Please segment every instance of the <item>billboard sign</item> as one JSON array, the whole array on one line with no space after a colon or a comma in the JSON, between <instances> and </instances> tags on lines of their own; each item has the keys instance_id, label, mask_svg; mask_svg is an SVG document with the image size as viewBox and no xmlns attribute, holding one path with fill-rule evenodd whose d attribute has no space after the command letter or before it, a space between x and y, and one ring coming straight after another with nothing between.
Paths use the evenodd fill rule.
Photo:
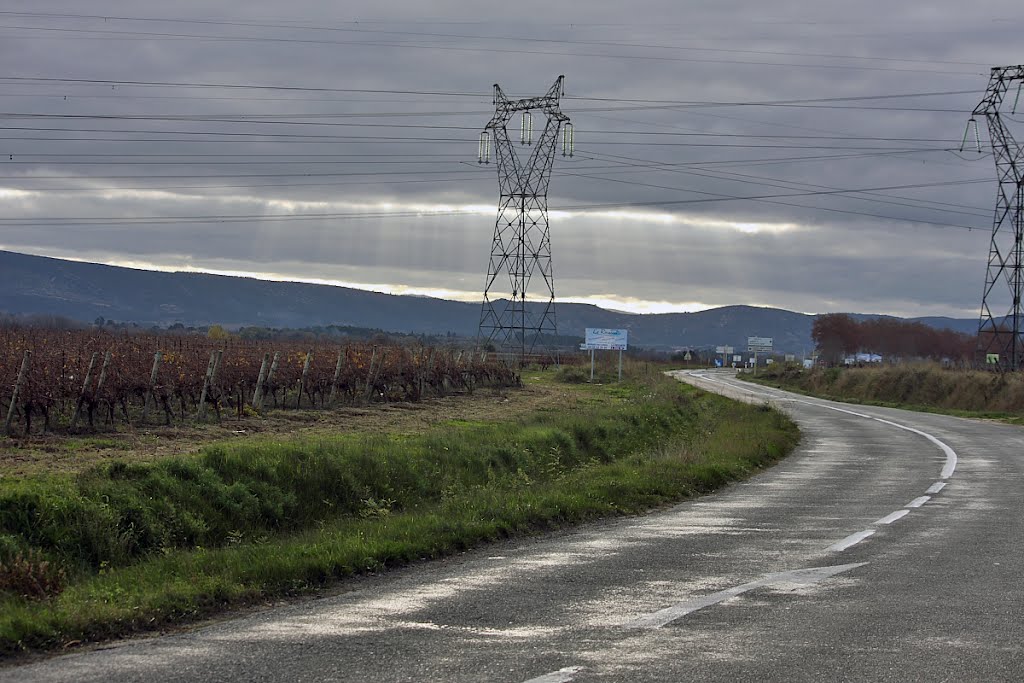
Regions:
<instances>
[{"instance_id":1,"label":"billboard sign","mask_svg":"<svg viewBox=\"0 0 1024 683\"><path fill-rule=\"evenodd\" d=\"M592 350L626 350L628 342L628 330L624 329L586 328L585 343L581 348Z\"/></svg>"}]
</instances>

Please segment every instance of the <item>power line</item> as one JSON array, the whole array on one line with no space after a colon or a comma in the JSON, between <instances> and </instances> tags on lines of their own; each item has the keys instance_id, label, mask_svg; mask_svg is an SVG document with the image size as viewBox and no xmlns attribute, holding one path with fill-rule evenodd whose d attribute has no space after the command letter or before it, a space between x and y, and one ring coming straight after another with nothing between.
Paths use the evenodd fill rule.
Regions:
<instances>
[{"instance_id":1,"label":"power line","mask_svg":"<svg viewBox=\"0 0 1024 683\"><path fill-rule=\"evenodd\" d=\"M122 216L68 217L46 217L26 218L0 217L0 223L43 224L89 224L93 223L144 224L152 222L190 222L251 220L260 222L357 217L401 217L420 214L437 215L461 215L475 213L471 211L446 211L422 211L292 214L275 215L257 214L228 214L126 217ZM712 193L669 187L649 186L676 191L684 191L716 195L710 198L629 203L606 203L571 205L560 210L572 211L615 208L701 204L722 201L743 201L798 197L823 196L917 188L951 186L989 182L987 178L945 182L923 183L853 189L824 190L770 195L741 196ZM916 221L937 225L974 229L974 227L924 221ZM603 178L596 179L633 184L642 184ZM876 216L889 219L904 220L889 216ZM796 205L802 208L821 208ZM843 212L869 215L857 212Z\"/></svg>"},{"instance_id":2,"label":"power line","mask_svg":"<svg viewBox=\"0 0 1024 683\"><path fill-rule=\"evenodd\" d=\"M301 118L306 115L264 115L242 118L232 115L167 115L73 114L55 114L36 112L0 112L0 119L61 119L78 120L82 119L132 121L158 121L222 123L237 123L257 125L288 125L375 128L421 129L436 130L477 130L469 126L445 126L425 124L365 123L340 122L272 120L266 119L293 116ZM697 132L612 130L600 129L578 129L577 133L593 135L614 135L728 138L733 139L779 139L902 142L936 142L954 144L958 141L951 138L894 138L875 136L831 135L780 135ZM318 114L308 117L345 117L351 115ZM359 114L358 117L375 117L381 114Z\"/></svg>"},{"instance_id":3,"label":"power line","mask_svg":"<svg viewBox=\"0 0 1024 683\"><path fill-rule=\"evenodd\" d=\"M350 181L325 183L251 183L232 185L168 185L162 182L159 187L147 186L119 186L99 188L65 187L32 188L26 191L41 192L61 192L102 193L111 190L119 191L180 190L196 189L201 190L224 189L329 187L372 184L379 184L379 180L363 182ZM892 155L884 152L832 155L815 155L800 157L784 157L773 159L756 158L752 159L737 159L725 161L701 161L674 163L651 162L649 169L655 170L672 167L680 167L702 168L709 166L740 164L747 165L763 165L767 163L789 163L807 161L857 159ZM460 174L458 178L443 179L403 180L389 180L388 185L446 182L465 182L466 175ZM50 177L26 177L17 177L18 180L53 180L58 178ZM90 180L90 176L69 176L60 179ZM615 157L618 155L591 153L596 157ZM648 167L626 169L636 172L648 171ZM295 177L295 174L283 173L280 177ZM134 175L132 179L145 179L145 176ZM457 154L452 156L462 157L465 155Z\"/></svg>"},{"instance_id":4,"label":"power line","mask_svg":"<svg viewBox=\"0 0 1024 683\"><path fill-rule=\"evenodd\" d=\"M257 42L338 45L356 45L366 47L447 51L480 53L481 49L444 44L416 44L408 43L353 41L199 34L146 31L121 31L105 29L84 29L10 25L0 25L0 28L63 34L86 34L105 37L116 36L138 36L145 39L162 38L213 40L220 42ZM708 63L753 66L765 66L835 70L851 70L918 73L971 76L978 76L977 72L931 69L812 63L751 61L735 59L720 59L589 52L565 52L503 48L487 46L488 53L538 55L578 58L627 60L690 63Z\"/></svg>"},{"instance_id":5,"label":"power line","mask_svg":"<svg viewBox=\"0 0 1024 683\"><path fill-rule=\"evenodd\" d=\"M61 13L0 11L0 15L36 18L67 18L109 21L143 22L267 28L329 32L362 33L484 40L504 40L522 43L538 43L575 44L703 52L723 52L728 53L857 60L986 67L988 63L980 63L959 61L834 54L739 49L735 48L710 48L676 45L662 45L613 41L575 40L512 36L477 35L368 29L361 27L345 27L315 26L299 24L278 24L262 22L250 22L164 18L158 17L113 16Z\"/></svg>"},{"instance_id":6,"label":"power line","mask_svg":"<svg viewBox=\"0 0 1024 683\"><path fill-rule=\"evenodd\" d=\"M670 172L713 179L782 188L805 187L834 191L846 191L841 188L743 173L695 170L660 164L655 161L617 155L611 155L588 152L596 157L612 160L618 159L631 167L635 166L641 169L653 168ZM934 205L936 210L982 217L988 217L987 209L943 202L938 202L908 197L896 196L867 191L860 193L854 191L850 193L869 195L865 198L852 196L849 198L915 208L932 208L924 205ZM950 182L966 184L986 182L986 179L970 179ZM960 209L974 209L973 213ZM915 202L910 204L902 202Z\"/></svg>"},{"instance_id":7,"label":"power line","mask_svg":"<svg viewBox=\"0 0 1024 683\"><path fill-rule=\"evenodd\" d=\"M489 99L490 93L447 90L424 90L369 88L340 88L307 86L174 81L119 79L95 79L21 76L0 76L0 82L31 84L36 83L62 83L66 84L143 87L169 87L199 89L249 90L351 94L400 95L462 97ZM687 108L743 106L776 106L802 104L821 104L833 102L846 102L971 94L976 90L957 90L953 91L929 91L917 93L892 93L871 95L822 98L794 98L779 100L726 101L703 101L669 100L642 98L620 98L574 95L566 95L566 100L632 104L655 105L659 108Z\"/></svg>"}]
</instances>

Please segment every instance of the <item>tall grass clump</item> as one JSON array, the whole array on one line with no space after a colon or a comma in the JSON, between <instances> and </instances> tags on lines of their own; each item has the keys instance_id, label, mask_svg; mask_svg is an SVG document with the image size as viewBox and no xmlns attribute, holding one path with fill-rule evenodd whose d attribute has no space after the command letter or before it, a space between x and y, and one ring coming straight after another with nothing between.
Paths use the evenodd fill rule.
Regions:
<instances>
[{"instance_id":1,"label":"tall grass clump","mask_svg":"<svg viewBox=\"0 0 1024 683\"><path fill-rule=\"evenodd\" d=\"M339 577L457 551L485 541L607 515L632 513L714 488L774 461L796 443L796 428L780 414L698 392L648 368L623 385L579 388L596 400L505 422L445 424L416 435L332 436L292 441L259 440L208 447L198 454L144 462L110 462L79 473L0 482L0 654L123 633L197 617L228 606L306 590Z\"/></svg>"},{"instance_id":2,"label":"tall grass clump","mask_svg":"<svg viewBox=\"0 0 1024 683\"><path fill-rule=\"evenodd\" d=\"M770 368L752 380L837 400L959 412L1024 416L1024 377L1019 373L1000 373L984 371L946 368L934 363L910 363L896 366L837 368L803 370L796 367Z\"/></svg>"}]
</instances>

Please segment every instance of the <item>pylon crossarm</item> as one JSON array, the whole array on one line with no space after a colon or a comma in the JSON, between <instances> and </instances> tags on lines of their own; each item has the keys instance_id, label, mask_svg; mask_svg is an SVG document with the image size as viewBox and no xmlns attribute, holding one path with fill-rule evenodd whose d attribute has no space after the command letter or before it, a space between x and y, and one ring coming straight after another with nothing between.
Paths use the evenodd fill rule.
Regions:
<instances>
[{"instance_id":1,"label":"pylon crossarm","mask_svg":"<svg viewBox=\"0 0 1024 683\"><path fill-rule=\"evenodd\" d=\"M990 73L990 80L986 94L973 111L973 115L987 115L998 112L1008 89L1015 82L1024 81L1024 65L1014 65L1016 66L994 67Z\"/></svg>"}]
</instances>

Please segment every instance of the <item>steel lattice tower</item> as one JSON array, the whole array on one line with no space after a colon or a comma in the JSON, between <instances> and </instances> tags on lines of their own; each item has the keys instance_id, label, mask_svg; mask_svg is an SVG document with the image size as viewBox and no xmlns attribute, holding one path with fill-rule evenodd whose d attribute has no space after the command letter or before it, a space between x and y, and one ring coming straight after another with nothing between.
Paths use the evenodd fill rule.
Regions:
<instances>
[{"instance_id":1,"label":"steel lattice tower","mask_svg":"<svg viewBox=\"0 0 1024 683\"><path fill-rule=\"evenodd\" d=\"M1024 291L1024 251L1021 246L1024 235L1024 172L1022 150L1006 125L1001 110L1008 89L1017 84L1017 96L1012 108L1015 112L1024 78L1024 65L993 68L985 96L973 111L972 116L985 116L997 173L998 186L987 269L978 329L978 360L1003 370L1019 370L1024 362L1024 339L1022 335L1022 295Z\"/></svg>"},{"instance_id":2,"label":"steel lattice tower","mask_svg":"<svg viewBox=\"0 0 1024 683\"><path fill-rule=\"evenodd\" d=\"M569 118L560 111L564 76L559 76L544 96L513 100L508 98L498 84L494 85L495 113L481 134L478 162L488 164L492 138L496 157L500 195L478 331L478 345L493 343L503 355L523 361L537 350L541 335L555 335L557 331L554 304L554 287L547 196L556 145L562 131L562 155L571 156L573 151L573 131ZM517 112L522 114L520 144L526 153L521 156L509 136L508 125ZM545 124L537 139L533 141L533 111L546 116ZM529 297L528 293L534 275L544 280L539 296Z\"/></svg>"}]
</instances>

